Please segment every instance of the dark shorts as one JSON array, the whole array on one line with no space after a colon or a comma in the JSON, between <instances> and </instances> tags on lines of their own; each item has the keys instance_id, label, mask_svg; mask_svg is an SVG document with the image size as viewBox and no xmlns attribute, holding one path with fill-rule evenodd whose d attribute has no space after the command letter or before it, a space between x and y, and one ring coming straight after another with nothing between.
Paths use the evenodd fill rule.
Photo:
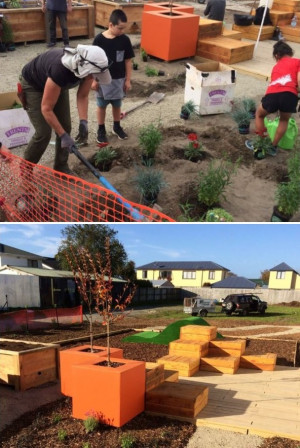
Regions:
<instances>
[{"instance_id":1,"label":"dark shorts","mask_svg":"<svg viewBox=\"0 0 300 448\"><path fill-rule=\"evenodd\" d=\"M265 95L262 99L262 105L265 110L269 113L274 113L278 111L288 113L295 113L298 101L298 96L290 92L282 92L278 93L274 93Z\"/></svg>"},{"instance_id":2,"label":"dark shorts","mask_svg":"<svg viewBox=\"0 0 300 448\"><path fill-rule=\"evenodd\" d=\"M122 100L120 99L105 100L104 98L98 97L97 98L97 106L99 107L106 108L108 104L111 104L113 107L120 108L122 104Z\"/></svg>"}]
</instances>

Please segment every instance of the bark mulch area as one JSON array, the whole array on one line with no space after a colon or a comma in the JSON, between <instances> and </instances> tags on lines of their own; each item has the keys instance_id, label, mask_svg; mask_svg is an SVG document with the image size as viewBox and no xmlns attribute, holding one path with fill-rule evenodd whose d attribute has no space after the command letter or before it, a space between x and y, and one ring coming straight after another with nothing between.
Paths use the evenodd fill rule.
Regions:
<instances>
[{"instance_id":1,"label":"bark mulch area","mask_svg":"<svg viewBox=\"0 0 300 448\"><path fill-rule=\"evenodd\" d=\"M54 404L47 405L23 416L5 429L0 435L0 446L4 448L39 448L66 447L94 448L98 447L113 448L148 447L183 448L187 446L188 441L196 429L194 425L178 421L141 414L125 425L121 429L101 425L91 433L86 433L83 421L71 418L71 401L67 397ZM133 331L115 335L111 337L111 346L122 348L125 358L154 362L159 358L168 353L168 346L144 343L130 343L121 341L125 336L135 333ZM269 352L278 353L277 364L281 365L292 366L294 362L295 352L295 341L260 339L247 339L246 354L261 354ZM73 342L62 346L62 350L75 345L88 344L88 342L74 341L75 338L88 335L87 325L83 325L75 328L56 329L23 335L22 338L30 341L53 342L69 339ZM300 448L300 442L282 438L275 437L264 440L260 448ZM95 345L106 345L106 339L102 337L95 337ZM96 324L95 333L105 333L105 327ZM114 325L113 331L126 328L125 323L121 325ZM134 325L137 329L150 323L139 321L139 325ZM3 336L18 339L22 335L17 334ZM155 325L163 325L162 321L155 321Z\"/></svg>"},{"instance_id":2,"label":"bark mulch area","mask_svg":"<svg viewBox=\"0 0 300 448\"><path fill-rule=\"evenodd\" d=\"M36 411L25 414L4 430L0 435L1 447L10 448L57 448L61 447L82 448L153 448L157 447L184 448L195 431L195 426L191 424L166 418L150 416L143 413L133 419L121 428L100 425L93 431L87 434L83 421L71 418L71 398L65 398L57 402L41 407Z\"/></svg>"}]
</instances>

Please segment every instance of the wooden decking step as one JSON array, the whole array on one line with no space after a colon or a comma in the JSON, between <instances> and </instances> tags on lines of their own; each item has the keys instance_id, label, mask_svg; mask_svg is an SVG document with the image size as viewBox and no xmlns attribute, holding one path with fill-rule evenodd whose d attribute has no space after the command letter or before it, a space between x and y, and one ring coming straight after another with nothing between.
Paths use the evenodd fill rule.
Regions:
<instances>
[{"instance_id":1,"label":"wooden decking step","mask_svg":"<svg viewBox=\"0 0 300 448\"><path fill-rule=\"evenodd\" d=\"M245 351L246 347L246 340L244 339L242 340L223 340L213 341L209 342L209 347L208 352L209 356L224 356L229 355L238 357L242 355Z\"/></svg>"},{"instance_id":2,"label":"wooden decking step","mask_svg":"<svg viewBox=\"0 0 300 448\"><path fill-rule=\"evenodd\" d=\"M219 36L222 34L223 24L221 21L218 21L204 18L200 18L199 23L199 30L198 35L199 39L210 37L214 37Z\"/></svg>"},{"instance_id":3,"label":"wooden decking step","mask_svg":"<svg viewBox=\"0 0 300 448\"><path fill-rule=\"evenodd\" d=\"M245 355L241 356L240 363L240 367L243 368L250 369L254 369L268 371L273 371L275 368L276 363L277 355L272 353L266 353L268 354L254 355Z\"/></svg>"},{"instance_id":4,"label":"wooden decking step","mask_svg":"<svg viewBox=\"0 0 300 448\"><path fill-rule=\"evenodd\" d=\"M158 364L163 364L165 369L174 370L178 371L179 375L187 377L193 376L199 369L200 358L196 359L197 358L192 358L185 356L170 355L166 355L166 356L159 358L157 361Z\"/></svg>"},{"instance_id":5,"label":"wooden decking step","mask_svg":"<svg viewBox=\"0 0 300 448\"><path fill-rule=\"evenodd\" d=\"M286 25L290 24L293 16L293 14L292 12L288 12L277 10L273 10L273 7L270 11L270 17L273 25L276 26Z\"/></svg>"},{"instance_id":6,"label":"wooden decking step","mask_svg":"<svg viewBox=\"0 0 300 448\"><path fill-rule=\"evenodd\" d=\"M300 11L300 0L274 0L273 4L271 9L289 12L296 12Z\"/></svg>"},{"instance_id":7,"label":"wooden decking step","mask_svg":"<svg viewBox=\"0 0 300 448\"><path fill-rule=\"evenodd\" d=\"M236 31L231 29L231 30L227 28L223 28L222 32L222 36L228 38L234 39L241 40L243 36L242 33L243 32Z\"/></svg>"},{"instance_id":8,"label":"wooden decking step","mask_svg":"<svg viewBox=\"0 0 300 448\"><path fill-rule=\"evenodd\" d=\"M233 30L241 32L243 36L243 38L253 40L257 40L259 32L260 32L260 25L240 26L233 24L232 28ZM260 41L271 39L273 36L274 31L275 27L272 25L268 26L263 26L261 30L260 39Z\"/></svg>"},{"instance_id":9,"label":"wooden decking step","mask_svg":"<svg viewBox=\"0 0 300 448\"><path fill-rule=\"evenodd\" d=\"M295 42L300 42L300 26L293 27L290 25L283 25L285 26L281 26L280 29L282 33L284 38L288 41Z\"/></svg>"},{"instance_id":10,"label":"wooden decking step","mask_svg":"<svg viewBox=\"0 0 300 448\"><path fill-rule=\"evenodd\" d=\"M165 415L193 418L207 405L208 399L208 388L197 384L186 384L165 382L148 392L146 392L145 403L145 410L149 412L153 412Z\"/></svg>"},{"instance_id":11,"label":"wooden decking step","mask_svg":"<svg viewBox=\"0 0 300 448\"><path fill-rule=\"evenodd\" d=\"M208 342L215 339L217 335L217 327L212 326L192 325L189 325L181 327L180 332L180 339L183 340L194 340L200 342Z\"/></svg>"},{"instance_id":12,"label":"wooden decking step","mask_svg":"<svg viewBox=\"0 0 300 448\"><path fill-rule=\"evenodd\" d=\"M240 357L226 356L221 357L204 357L200 359L200 370L218 372L232 374L236 373L239 367L240 361Z\"/></svg>"},{"instance_id":13,"label":"wooden decking step","mask_svg":"<svg viewBox=\"0 0 300 448\"><path fill-rule=\"evenodd\" d=\"M220 37L211 38L200 40L198 40L196 54L204 58L213 60L227 64L231 64L243 61L252 59L253 57L254 48L255 44L250 42L245 42L220 36Z\"/></svg>"},{"instance_id":14,"label":"wooden decking step","mask_svg":"<svg viewBox=\"0 0 300 448\"><path fill-rule=\"evenodd\" d=\"M146 365L146 390L147 388L147 380L149 380L149 385L151 385L151 380L156 381L152 379L157 375L160 379L161 380L159 384L164 381L175 382L177 382L179 376L178 371L174 370L165 369L163 364L159 364L152 362L147 362ZM151 370L156 368L159 367L158 371L155 373L150 373ZM163 371L163 375L160 374L162 373L157 373Z\"/></svg>"},{"instance_id":15,"label":"wooden decking step","mask_svg":"<svg viewBox=\"0 0 300 448\"><path fill-rule=\"evenodd\" d=\"M209 342L190 340L183 340L179 339L169 343L169 354L172 355L186 356L200 359L201 356L206 356L208 353Z\"/></svg>"},{"instance_id":16,"label":"wooden decking step","mask_svg":"<svg viewBox=\"0 0 300 448\"><path fill-rule=\"evenodd\" d=\"M164 382L164 365L160 364L162 365L154 364L156 365L148 369L146 364L146 377L145 382L146 380L146 386L144 390L149 391L156 387L163 382Z\"/></svg>"}]
</instances>

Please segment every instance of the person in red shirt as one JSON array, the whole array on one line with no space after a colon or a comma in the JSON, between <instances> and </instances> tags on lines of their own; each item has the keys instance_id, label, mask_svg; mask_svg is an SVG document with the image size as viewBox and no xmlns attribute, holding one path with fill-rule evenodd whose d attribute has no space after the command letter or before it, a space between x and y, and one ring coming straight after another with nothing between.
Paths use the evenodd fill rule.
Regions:
<instances>
[{"instance_id":1,"label":"person in red shirt","mask_svg":"<svg viewBox=\"0 0 300 448\"><path fill-rule=\"evenodd\" d=\"M263 137L268 135L264 123L264 119L268 114L279 112L279 123L272 143L275 154L276 152L278 143L285 133L288 127L289 118L295 113L298 101L298 89L300 85L300 59L293 58L294 51L287 43L281 40L276 43L273 48L273 56L277 62L272 70L271 77L271 81L267 88L266 92L256 112L255 120L256 134ZM247 139L246 145L249 149L253 149L253 143Z\"/></svg>"}]
</instances>

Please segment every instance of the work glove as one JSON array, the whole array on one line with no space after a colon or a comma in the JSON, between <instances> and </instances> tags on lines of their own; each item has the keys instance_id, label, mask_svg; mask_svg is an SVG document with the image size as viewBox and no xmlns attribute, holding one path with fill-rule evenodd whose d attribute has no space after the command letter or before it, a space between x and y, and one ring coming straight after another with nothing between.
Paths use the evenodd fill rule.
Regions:
<instances>
[{"instance_id":1,"label":"work glove","mask_svg":"<svg viewBox=\"0 0 300 448\"><path fill-rule=\"evenodd\" d=\"M61 139L61 147L64 148L68 149L68 150L71 154L73 151L72 147L76 146L75 145L75 141L71 138L69 134L65 133L60 137Z\"/></svg>"},{"instance_id":2,"label":"work glove","mask_svg":"<svg viewBox=\"0 0 300 448\"><path fill-rule=\"evenodd\" d=\"M87 120L80 120L79 129L78 135L76 136L75 140L77 145L80 146L86 146L88 141L88 124Z\"/></svg>"}]
</instances>

